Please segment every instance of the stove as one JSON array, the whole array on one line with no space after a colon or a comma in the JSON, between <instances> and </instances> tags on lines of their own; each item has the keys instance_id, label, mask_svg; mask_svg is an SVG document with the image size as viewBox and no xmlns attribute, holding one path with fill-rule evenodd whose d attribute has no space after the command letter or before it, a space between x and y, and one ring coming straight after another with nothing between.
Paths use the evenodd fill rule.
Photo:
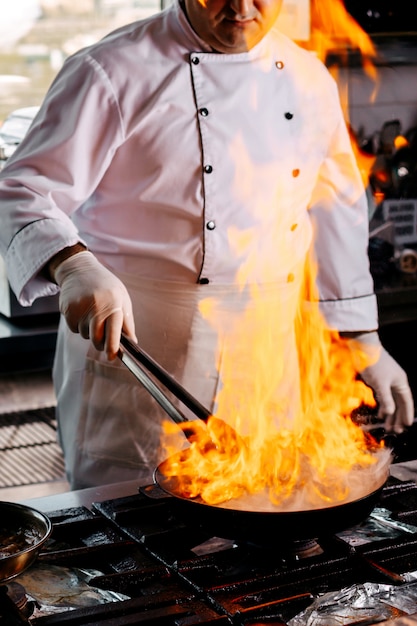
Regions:
<instances>
[{"instance_id":1,"label":"stove","mask_svg":"<svg viewBox=\"0 0 417 626\"><path fill-rule=\"evenodd\" d=\"M284 537L271 547L256 539L249 544L211 536L209 530L191 526L176 516L172 499L153 484L138 488L137 494L93 503L91 508L80 506L46 512L53 523L53 532L35 563L25 572L0 586L0 624L10 626L17 624L79 626L125 626L133 623L148 626L191 626L198 624L222 626L322 626L390 624L417 625L417 484L413 481L401 481L391 476L383 489L377 506L365 522L336 535L327 535L324 527L322 536L299 542L289 541Z\"/></svg>"}]
</instances>

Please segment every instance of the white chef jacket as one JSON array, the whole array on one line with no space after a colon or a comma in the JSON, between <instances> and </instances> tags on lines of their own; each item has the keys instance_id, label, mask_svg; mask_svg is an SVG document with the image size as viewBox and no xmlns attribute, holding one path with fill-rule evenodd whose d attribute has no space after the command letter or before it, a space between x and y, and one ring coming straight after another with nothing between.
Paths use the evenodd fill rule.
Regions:
<instances>
[{"instance_id":1,"label":"white chef jacket","mask_svg":"<svg viewBox=\"0 0 417 626\"><path fill-rule=\"evenodd\" d=\"M28 134L0 175L1 247L11 284L21 304L29 305L35 298L56 293L58 288L39 272L48 260L61 249L82 240L110 270L130 284L133 301L144 285L171 285L202 296L211 289L230 293L242 279L242 266L246 268L245 281L280 286L300 278L302 262L309 248L313 230L318 270L317 281L321 307L330 325L343 331L374 330L377 326L377 308L367 254L368 216L366 199L338 99L337 86L321 62L274 29L248 53L220 54L211 51L194 32L177 2L159 14L120 29L68 59L52 85ZM62 328L57 351L62 370L69 366L69 342L78 342L79 358L72 354L73 371L83 372L87 348ZM68 402L82 380L64 389L69 374L56 373L58 399L66 393ZM74 466L83 464L74 456ZM92 360L103 362L100 354Z\"/></svg>"}]
</instances>

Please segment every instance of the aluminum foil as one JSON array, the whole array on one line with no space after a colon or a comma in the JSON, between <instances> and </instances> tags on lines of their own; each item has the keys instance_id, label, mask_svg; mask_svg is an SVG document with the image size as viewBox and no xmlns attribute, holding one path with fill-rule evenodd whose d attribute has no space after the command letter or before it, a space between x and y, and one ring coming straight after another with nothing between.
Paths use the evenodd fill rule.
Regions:
<instances>
[{"instance_id":1,"label":"aluminum foil","mask_svg":"<svg viewBox=\"0 0 417 626\"><path fill-rule=\"evenodd\" d=\"M412 534L417 533L417 527L405 523L391 518L392 513L387 509L380 507L376 507L365 521L358 525L350 528L337 534L338 537L350 545L355 546L361 545L384 539L393 539L406 534Z\"/></svg>"},{"instance_id":2,"label":"aluminum foil","mask_svg":"<svg viewBox=\"0 0 417 626\"><path fill-rule=\"evenodd\" d=\"M288 626L345 626L360 622L370 624L414 614L417 606L417 583L401 586L397 586L371 583L358 584L337 591L324 594L319 597L306 609L288 622Z\"/></svg>"},{"instance_id":3,"label":"aluminum foil","mask_svg":"<svg viewBox=\"0 0 417 626\"><path fill-rule=\"evenodd\" d=\"M412 616L402 617L397 619L391 620L388 622L385 621L380 623L379 626L416 626L417 624L417 613Z\"/></svg>"},{"instance_id":4,"label":"aluminum foil","mask_svg":"<svg viewBox=\"0 0 417 626\"><path fill-rule=\"evenodd\" d=\"M130 599L126 595L89 586L88 581L102 573L95 570L70 568L39 563L33 566L16 578L16 582L24 586L29 601L33 602L35 606L33 617L38 617L67 611L79 608L121 600Z\"/></svg>"}]
</instances>

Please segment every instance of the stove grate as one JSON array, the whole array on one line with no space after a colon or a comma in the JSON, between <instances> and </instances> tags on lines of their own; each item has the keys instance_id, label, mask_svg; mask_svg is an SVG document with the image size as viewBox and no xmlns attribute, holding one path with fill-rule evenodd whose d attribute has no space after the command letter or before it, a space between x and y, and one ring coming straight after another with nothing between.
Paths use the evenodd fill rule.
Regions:
<instances>
[{"instance_id":1,"label":"stove grate","mask_svg":"<svg viewBox=\"0 0 417 626\"><path fill-rule=\"evenodd\" d=\"M82 507L49 512L54 532L32 568L79 568L90 572L88 582L90 589L102 590L102 596L113 601L49 615L33 614L28 622L33 626L90 626L94 625L113 626L136 624L147 626L192 626L198 624L211 624L215 626L288 626L295 616L303 613L318 598L334 591L368 583L404 587L405 573L417 569L417 530L405 533L383 534L363 543L353 544L342 534L316 538L320 549L297 552L289 541L269 547L210 536L210 532L188 526L174 515L171 496L156 499L146 496L147 490L140 489L136 495L93 504L92 511ZM393 480L383 490L380 505L389 508L389 524L395 523L404 513L417 514L417 485Z\"/></svg>"}]
</instances>

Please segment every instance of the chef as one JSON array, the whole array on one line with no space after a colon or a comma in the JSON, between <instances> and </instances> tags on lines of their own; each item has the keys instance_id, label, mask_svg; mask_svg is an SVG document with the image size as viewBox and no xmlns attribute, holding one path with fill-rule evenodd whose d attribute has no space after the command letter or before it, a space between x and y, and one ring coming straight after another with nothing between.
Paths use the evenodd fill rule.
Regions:
<instances>
[{"instance_id":1,"label":"chef","mask_svg":"<svg viewBox=\"0 0 417 626\"><path fill-rule=\"evenodd\" d=\"M21 304L28 307L36 298L60 293L61 318L53 373L60 440L73 489L130 479L147 480L158 459L162 411L116 357L122 329L139 343L211 411L222 377L222 352L246 349L228 341L227 320L249 304L241 285L241 268L250 266L248 283L258 285L265 307L291 307L302 280L302 266L314 240L318 271L317 283L321 307L329 325L344 334L353 347L379 346L379 359L360 373L378 400L381 419L387 429L400 432L413 421L413 401L406 374L379 344L377 308L367 256L367 204L340 106L336 84L314 55L300 48L274 28L282 0L184 0L147 19L123 27L67 59L51 87L26 138L6 165L0 177L1 247L12 288ZM214 298L226 318L224 332L207 323L199 304L208 298ZM243 384L248 373L236 361L236 380ZM293 331L277 325L275 341Z\"/></svg>"}]
</instances>

